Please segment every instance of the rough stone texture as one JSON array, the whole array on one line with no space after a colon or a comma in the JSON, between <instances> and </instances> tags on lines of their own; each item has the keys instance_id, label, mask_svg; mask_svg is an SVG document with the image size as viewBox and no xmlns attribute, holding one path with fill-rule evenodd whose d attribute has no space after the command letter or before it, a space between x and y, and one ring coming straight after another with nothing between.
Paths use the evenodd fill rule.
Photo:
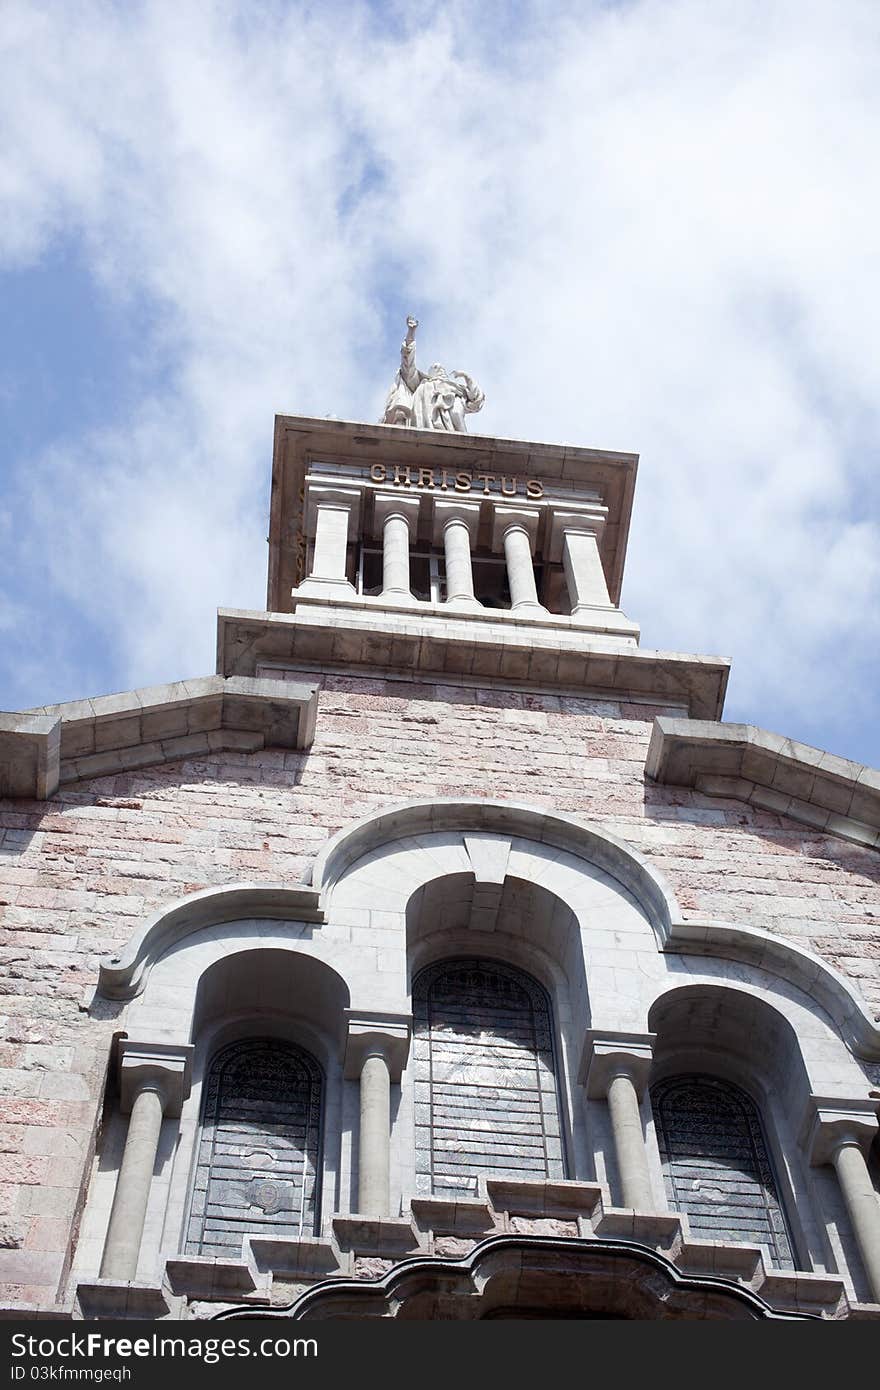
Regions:
<instances>
[{"instance_id":1,"label":"rough stone texture","mask_svg":"<svg viewBox=\"0 0 880 1390\"><path fill-rule=\"evenodd\" d=\"M125 1004L93 999L99 958L124 945L150 914L187 893L236 881L298 883L329 835L369 812L411 797L484 796L525 801L597 822L641 851L665 874L685 911L762 928L813 950L855 982L875 1014L880 1010L880 856L876 851L742 803L644 781L644 767L653 718L681 713L677 708L459 685L294 672L291 681L318 680L322 687L312 750L214 751L173 764L125 772L66 787L47 801L0 801L0 1212L9 1241L0 1251L0 1278L5 1302L51 1304L65 1279L100 1109L112 1035L125 1027Z\"/></svg>"}]
</instances>

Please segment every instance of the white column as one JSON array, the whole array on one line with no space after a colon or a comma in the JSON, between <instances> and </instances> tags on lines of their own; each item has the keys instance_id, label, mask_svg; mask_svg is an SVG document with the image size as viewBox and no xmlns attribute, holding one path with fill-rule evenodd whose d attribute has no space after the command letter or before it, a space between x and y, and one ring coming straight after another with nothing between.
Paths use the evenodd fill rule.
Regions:
<instances>
[{"instance_id":1,"label":"white column","mask_svg":"<svg viewBox=\"0 0 880 1390\"><path fill-rule=\"evenodd\" d=\"M305 529L307 538L313 542L311 568L307 577L294 592L298 595L349 595L354 593L354 587L346 577L348 543L357 536L360 516L361 489L355 487L331 486L309 478L306 485L305 510Z\"/></svg>"},{"instance_id":2,"label":"white column","mask_svg":"<svg viewBox=\"0 0 880 1390\"><path fill-rule=\"evenodd\" d=\"M118 1176L100 1270L100 1277L127 1282L136 1278L139 1253L163 1116L165 1101L161 1084L144 1083L138 1090L132 1106L123 1157Z\"/></svg>"},{"instance_id":3,"label":"white column","mask_svg":"<svg viewBox=\"0 0 880 1390\"><path fill-rule=\"evenodd\" d=\"M363 1061L360 1078L360 1121L358 1187L358 1211L370 1216L386 1216L390 1210L390 1071L383 1050L368 1052Z\"/></svg>"},{"instance_id":4,"label":"white column","mask_svg":"<svg viewBox=\"0 0 880 1390\"><path fill-rule=\"evenodd\" d=\"M851 1221L874 1300L880 1304L880 1194L875 1190L859 1140L855 1138L842 1137L832 1152L832 1159Z\"/></svg>"},{"instance_id":5,"label":"white column","mask_svg":"<svg viewBox=\"0 0 880 1390\"><path fill-rule=\"evenodd\" d=\"M580 1070L580 1079L590 1099L607 1102L609 1111L623 1205L641 1211L655 1211L659 1208L652 1185L640 1110L640 1102L647 1085L653 1058L654 1034L636 1034L590 1030L586 1035Z\"/></svg>"},{"instance_id":6,"label":"white column","mask_svg":"<svg viewBox=\"0 0 880 1390\"><path fill-rule=\"evenodd\" d=\"M621 1182L624 1206L643 1211L650 1210L654 1203L641 1120L638 1094L632 1077L628 1071L622 1070L612 1076L608 1084L607 1101L611 1117L617 1163Z\"/></svg>"},{"instance_id":7,"label":"white column","mask_svg":"<svg viewBox=\"0 0 880 1390\"><path fill-rule=\"evenodd\" d=\"M183 1101L189 1093L193 1047L189 1045L149 1044L132 1040L122 1040L119 1050L121 1109L130 1114L125 1147L116 1185L101 1264L100 1277L124 1282L136 1279L138 1261L163 1117L179 1115Z\"/></svg>"},{"instance_id":8,"label":"white column","mask_svg":"<svg viewBox=\"0 0 880 1390\"><path fill-rule=\"evenodd\" d=\"M814 1166L828 1163L834 1166L873 1299L880 1304L880 1196L874 1186L864 1155L877 1132L876 1102L864 1097L851 1101L811 1096L807 1113L812 1122L807 1144L810 1161Z\"/></svg>"},{"instance_id":9,"label":"white column","mask_svg":"<svg viewBox=\"0 0 880 1390\"><path fill-rule=\"evenodd\" d=\"M538 601L532 555L536 537L539 515L538 508L512 507L496 504L493 515L492 550L504 549L512 611L518 611L525 616L546 614L546 610Z\"/></svg>"},{"instance_id":10,"label":"white column","mask_svg":"<svg viewBox=\"0 0 880 1390\"><path fill-rule=\"evenodd\" d=\"M392 1207L399 1208L400 1194L392 1201L390 1189L391 1156L390 1131L391 1085L399 1082L408 1054L412 1017L407 1014L391 1014L346 1010L347 1028L343 1060L344 1078L358 1081L360 1090L360 1118L358 1142L358 1213L377 1219L392 1214Z\"/></svg>"},{"instance_id":11,"label":"white column","mask_svg":"<svg viewBox=\"0 0 880 1390\"><path fill-rule=\"evenodd\" d=\"M410 585L410 545L418 526L420 503L418 497L408 497L395 493L375 493L374 506L374 531L381 529L383 548L383 585L381 599L386 602L415 602Z\"/></svg>"},{"instance_id":12,"label":"white column","mask_svg":"<svg viewBox=\"0 0 880 1390\"><path fill-rule=\"evenodd\" d=\"M472 546L476 539L479 525L480 503L437 498L434 502L433 527L433 542L436 546L442 540L445 558L446 586L446 603L460 609L483 608L475 597L472 564Z\"/></svg>"}]
</instances>

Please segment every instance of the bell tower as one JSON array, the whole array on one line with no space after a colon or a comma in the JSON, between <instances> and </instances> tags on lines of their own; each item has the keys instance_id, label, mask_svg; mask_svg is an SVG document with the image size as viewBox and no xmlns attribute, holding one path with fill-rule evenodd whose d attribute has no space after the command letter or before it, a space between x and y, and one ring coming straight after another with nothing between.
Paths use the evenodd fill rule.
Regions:
<instances>
[{"instance_id":1,"label":"bell tower","mask_svg":"<svg viewBox=\"0 0 880 1390\"><path fill-rule=\"evenodd\" d=\"M218 671L225 676L271 675L273 662L318 662L327 669L381 668L425 675L440 674L629 695L677 703L693 718L719 719L728 672L727 661L641 650L638 627L619 606L638 459L635 454L473 435L460 431L277 416L272 481L266 612L219 611Z\"/></svg>"}]
</instances>

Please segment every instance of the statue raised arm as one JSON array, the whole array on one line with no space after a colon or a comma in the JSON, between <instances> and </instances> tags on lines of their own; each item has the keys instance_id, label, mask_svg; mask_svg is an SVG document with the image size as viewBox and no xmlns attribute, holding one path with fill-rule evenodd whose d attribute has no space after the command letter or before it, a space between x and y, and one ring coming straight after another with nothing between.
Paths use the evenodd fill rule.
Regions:
<instances>
[{"instance_id":1,"label":"statue raised arm","mask_svg":"<svg viewBox=\"0 0 880 1390\"><path fill-rule=\"evenodd\" d=\"M387 398L382 423L437 430L466 432L465 415L481 410L485 395L467 374L459 371L448 372L442 364L434 363L427 373L419 370L416 364L415 336L419 321L411 316L407 320L407 332L402 344L400 366Z\"/></svg>"}]
</instances>

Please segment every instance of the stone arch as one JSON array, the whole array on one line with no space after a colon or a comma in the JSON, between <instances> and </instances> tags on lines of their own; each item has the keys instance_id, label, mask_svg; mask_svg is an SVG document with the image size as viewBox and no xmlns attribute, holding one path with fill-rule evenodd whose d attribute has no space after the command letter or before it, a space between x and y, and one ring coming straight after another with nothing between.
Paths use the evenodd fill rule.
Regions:
<instances>
[{"instance_id":1,"label":"stone arch","mask_svg":"<svg viewBox=\"0 0 880 1390\"><path fill-rule=\"evenodd\" d=\"M792 1005L780 997L772 1002L744 983L704 981L675 986L657 997L648 1014L648 1027L656 1035L650 1094L667 1197L675 1203L676 1176L671 1152L664 1152L664 1120L659 1108L671 1089L687 1078L693 1079L696 1093L683 1099L684 1109L696 1113L695 1124L706 1128L689 1163L696 1164L694 1180L717 1190L720 1201L728 1190L750 1189L742 1200L765 1205L766 1240L775 1263L806 1268L826 1257L811 1191L810 1175L801 1158L800 1136L813 1084L809 1071L809 1040L786 1014ZM730 1218L721 1238L757 1243L759 1236L746 1230L735 1210L740 1200L735 1194L724 1208ZM742 1151L742 1181L721 1170L729 1161L716 1157L727 1143ZM713 1103L705 1106L698 1091L714 1081L720 1087ZM698 1200L694 1208L697 1231L706 1239L703 1206ZM738 1133L722 1133L725 1110ZM690 1141L686 1133L677 1142L682 1157ZM841 1046L839 1051L854 1071L858 1070ZM709 1171L716 1162L720 1165L716 1182Z\"/></svg>"},{"instance_id":2,"label":"stone arch","mask_svg":"<svg viewBox=\"0 0 880 1390\"><path fill-rule=\"evenodd\" d=\"M177 1116L163 1125L139 1259L140 1278L153 1278L156 1267L185 1253L190 1197L200 1133L200 1120L212 1059L226 1048L254 1039L313 1056L323 1075L321 1106L323 1139L314 1215L317 1220L319 1194L335 1210L343 1180L341 1143L345 1106L340 1040L341 1024L351 996L344 959L331 965L321 956L334 953L311 939L312 925L285 921L232 921L183 936L162 955L143 979L141 992L129 1004L125 1021L128 1036L192 1052L192 1087ZM127 1115L113 1111L106 1124L104 1157L95 1174L84 1219L92 1248L100 1249L126 1131ZM253 1231L266 1244L272 1241L256 1220ZM83 1248L82 1260L95 1257ZM229 1257L242 1259L241 1248Z\"/></svg>"},{"instance_id":3,"label":"stone arch","mask_svg":"<svg viewBox=\"0 0 880 1390\"><path fill-rule=\"evenodd\" d=\"M548 885L537 880L555 865L553 859L544 859L535 847L498 836L464 837L458 843L441 835L421 840L431 857L427 872L435 874L413 891L405 905L408 977L413 983L424 971L454 959L484 959L521 973L541 990L549 1002L554 1103L547 1123L559 1131L560 1152L553 1157L550 1176L562 1176L564 1172L586 1173L590 1166L576 1077L583 1037L590 1022L590 1006L580 920L570 904ZM589 886L609 911L618 903L613 888L601 881ZM651 930L632 906L627 907L648 938ZM415 1120L415 1153L421 1154L419 1124ZM406 1082L414 1101L421 1083ZM420 1191L425 1178L415 1173L416 1188ZM414 1057L413 1076L419 1071Z\"/></svg>"},{"instance_id":4,"label":"stone arch","mask_svg":"<svg viewBox=\"0 0 880 1390\"><path fill-rule=\"evenodd\" d=\"M324 960L283 937L283 928L260 922L251 934L232 925L214 931L207 939L189 938L159 964L137 1004L144 1012L134 1014L137 1025L149 1026L154 997L165 1001L166 975L180 979L181 1009L194 1050L192 1091L181 1112L177 1153L168 1185L165 1252L169 1256L191 1245L189 1226L204 1134L206 1107L216 1056L261 1039L272 1050L287 1049L303 1058L299 1065L308 1068L308 1058L321 1073L320 1136L316 1147L313 1142L304 1162L317 1165L313 1189L305 1195L313 1202L304 1224L314 1226L320 1215L322 1195L335 1204L340 1184L340 1143L343 1111L342 1076L339 1042L341 1023L351 998L345 978ZM272 1238L272 1222L255 1215L252 1232L264 1243ZM230 1181L242 1201L248 1185Z\"/></svg>"},{"instance_id":5,"label":"stone arch","mask_svg":"<svg viewBox=\"0 0 880 1390\"><path fill-rule=\"evenodd\" d=\"M439 844L461 843L469 835L499 836L518 841L570 873L551 885L566 901L586 881L602 878L615 892L619 902L633 906L653 934L655 950L687 958L697 956L757 967L810 997L830 1016L849 1049L866 1060L880 1060L880 1029L853 984L816 954L771 933L741 924L686 918L665 878L646 857L606 830L571 817L524 804L480 798L439 798L429 801L412 801L374 812L336 834L312 864L311 882L326 913L341 896L347 906L355 900L348 889L352 875L368 877L389 911L401 911L414 886L412 880L399 881L395 872L385 873L395 849L435 853ZM544 880L542 867L531 863L525 877ZM438 873L436 865L433 874L426 870L422 882Z\"/></svg>"},{"instance_id":6,"label":"stone arch","mask_svg":"<svg viewBox=\"0 0 880 1390\"><path fill-rule=\"evenodd\" d=\"M319 1053L336 1047L341 1019L350 1001L350 989L341 974L322 959L279 943L252 945L246 938L235 943L215 938L223 951L199 973L193 998L190 1032L193 1041L218 1024L227 1035L238 1018L259 1020L261 1027L270 1028L272 1020L293 1019L312 1038L322 1035L327 1040L323 1047L318 1042L313 1045Z\"/></svg>"},{"instance_id":7,"label":"stone arch","mask_svg":"<svg viewBox=\"0 0 880 1390\"><path fill-rule=\"evenodd\" d=\"M352 954L317 936L310 924L254 919L219 924L184 936L157 960L128 1009L126 1021L129 1031L161 1041L197 1041L207 1027L233 1025L235 1017L261 1013L269 1018L298 1016L312 1030L335 1039L342 1012L351 1000Z\"/></svg>"},{"instance_id":8,"label":"stone arch","mask_svg":"<svg viewBox=\"0 0 880 1390\"><path fill-rule=\"evenodd\" d=\"M412 801L371 814L334 835L312 864L311 881L327 911L337 885L366 857L405 839L418 848L423 837L486 835L522 840L551 851L568 852L584 865L603 874L633 899L661 941L679 915L676 899L663 878L643 856L611 833L564 815L510 801L497 802L480 798L437 798L428 802Z\"/></svg>"},{"instance_id":9,"label":"stone arch","mask_svg":"<svg viewBox=\"0 0 880 1390\"><path fill-rule=\"evenodd\" d=\"M671 986L654 1000L648 1014L648 1029L656 1034L653 1075L658 1078L684 1070L703 1071L714 1068L731 1081L764 1099L774 1089L784 1096L792 1115L799 1115L811 1091L810 1079L795 1027L780 1009L745 987L702 981Z\"/></svg>"},{"instance_id":10,"label":"stone arch","mask_svg":"<svg viewBox=\"0 0 880 1390\"><path fill-rule=\"evenodd\" d=\"M608 832L575 819L519 803L444 798L400 804L369 815L331 838L312 866L311 883L285 886L239 884L200 892L163 907L137 931L125 949L101 962L98 989L106 997L129 1000L142 991L154 965L185 938L222 923L257 918L319 928L336 908L358 906L350 887L353 876L370 889L375 909L401 913L417 882L388 873L390 855L406 846L415 857L422 853L425 838L459 844L468 834L515 838L547 860L565 863L577 884L600 879L614 886L617 899L633 908L653 935L655 949L685 957L695 955L756 965L806 993L830 1015L842 1037L859 1058L880 1060L880 1028L851 983L812 952L762 930L724 922L685 920L665 879L645 857Z\"/></svg>"}]
</instances>

